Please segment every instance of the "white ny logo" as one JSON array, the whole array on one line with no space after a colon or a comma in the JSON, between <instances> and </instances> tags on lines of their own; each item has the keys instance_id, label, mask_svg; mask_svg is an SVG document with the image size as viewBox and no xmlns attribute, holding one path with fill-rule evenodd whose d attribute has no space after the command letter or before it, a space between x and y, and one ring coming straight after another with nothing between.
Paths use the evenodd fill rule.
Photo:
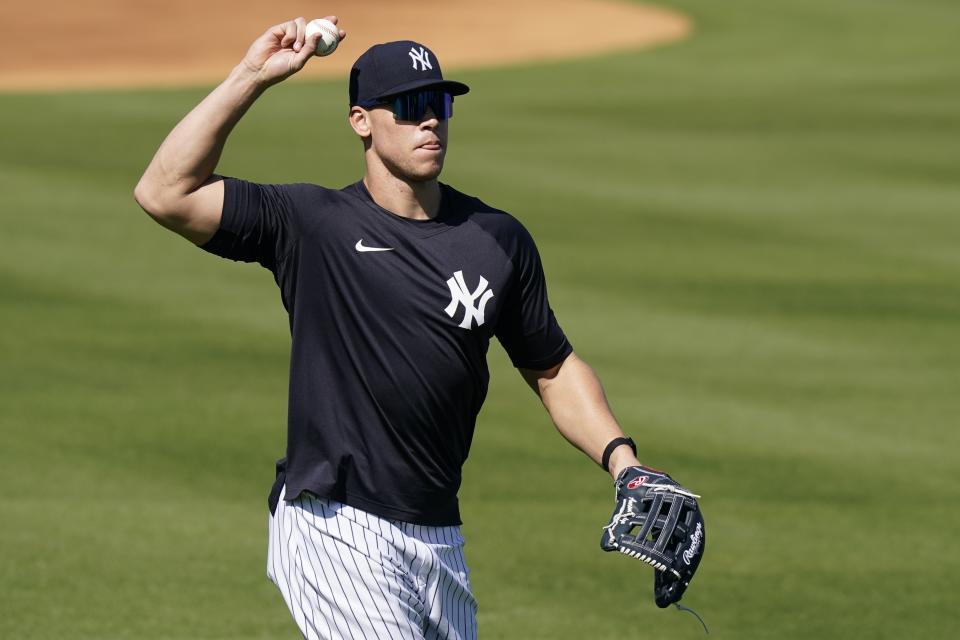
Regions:
<instances>
[{"instance_id":1,"label":"white ny logo","mask_svg":"<svg viewBox=\"0 0 960 640\"><path fill-rule=\"evenodd\" d=\"M420 70L425 71L428 69L433 69L432 65L429 59L429 52L425 48L421 46L418 52L413 46L408 54L411 58L413 62L413 69L417 70L417 63L419 62L421 66Z\"/></svg>"},{"instance_id":2,"label":"white ny logo","mask_svg":"<svg viewBox=\"0 0 960 640\"><path fill-rule=\"evenodd\" d=\"M488 283L486 279L481 276L476 291L470 292L465 282L462 271L457 271L447 282L451 295L451 302L445 309L447 315L453 318L459 305L463 305L465 310L464 317L459 326L470 330L472 321L476 319L478 327L485 323L484 310L486 305L494 296L493 291L487 289ZM480 297L479 303L475 308L474 303Z\"/></svg>"}]
</instances>

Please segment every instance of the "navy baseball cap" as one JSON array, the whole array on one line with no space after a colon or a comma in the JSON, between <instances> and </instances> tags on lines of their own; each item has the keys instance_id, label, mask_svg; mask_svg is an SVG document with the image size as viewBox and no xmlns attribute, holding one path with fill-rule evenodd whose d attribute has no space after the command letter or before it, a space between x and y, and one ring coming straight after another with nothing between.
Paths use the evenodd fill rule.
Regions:
<instances>
[{"instance_id":1,"label":"navy baseball cap","mask_svg":"<svg viewBox=\"0 0 960 640\"><path fill-rule=\"evenodd\" d=\"M381 102L385 98L416 89L428 87L444 90L455 96L467 93L470 87L462 83L444 79L438 60L431 50L419 43L407 40L374 45L361 55L354 64L350 74L349 92L350 106L372 106Z\"/></svg>"}]
</instances>

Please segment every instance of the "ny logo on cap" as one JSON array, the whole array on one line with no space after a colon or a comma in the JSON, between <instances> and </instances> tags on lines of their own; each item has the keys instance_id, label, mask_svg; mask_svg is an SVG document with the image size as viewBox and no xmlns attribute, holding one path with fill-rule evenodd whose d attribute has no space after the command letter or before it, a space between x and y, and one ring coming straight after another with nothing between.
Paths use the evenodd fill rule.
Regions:
<instances>
[{"instance_id":1,"label":"ny logo on cap","mask_svg":"<svg viewBox=\"0 0 960 640\"><path fill-rule=\"evenodd\" d=\"M420 64L420 70L425 71L428 69L434 69L429 58L429 52L425 48L421 46L418 51L416 48L412 47L408 53L413 62L413 69L416 70L418 61Z\"/></svg>"}]
</instances>

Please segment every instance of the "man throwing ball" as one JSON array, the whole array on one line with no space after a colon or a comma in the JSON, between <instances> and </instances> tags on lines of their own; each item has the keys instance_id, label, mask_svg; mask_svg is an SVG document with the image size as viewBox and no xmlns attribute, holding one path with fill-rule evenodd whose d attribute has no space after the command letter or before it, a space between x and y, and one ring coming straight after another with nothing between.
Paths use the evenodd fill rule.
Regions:
<instances>
[{"instance_id":1,"label":"man throwing ball","mask_svg":"<svg viewBox=\"0 0 960 640\"><path fill-rule=\"evenodd\" d=\"M704 545L701 525L694 551L676 535L693 521L665 497L692 495L648 488L680 485L645 481L631 440L625 438L608 407L597 376L575 353L549 306L541 262L532 238L515 218L437 181L444 164L455 97L468 93L467 85L444 78L436 54L420 42L402 41L371 46L355 63L350 76L348 123L363 144L364 178L340 190L310 184L264 185L215 174L219 158L232 128L265 90L302 69L314 53L321 33L306 37L306 22L301 18L274 26L257 39L228 77L172 130L160 147L134 191L138 202L155 220L209 252L236 261L257 262L274 274L290 323L292 339L287 450L270 497L268 571L306 638L476 638L476 609L463 552L457 495L475 424L489 384L486 354L491 337L498 339L528 384L537 392L562 436L623 482L614 519L603 532L602 546L644 559L681 589L690 578L666 565L681 551L697 562ZM646 554L642 544L656 533L665 546ZM636 536L634 522L649 523L650 535Z\"/></svg>"}]
</instances>

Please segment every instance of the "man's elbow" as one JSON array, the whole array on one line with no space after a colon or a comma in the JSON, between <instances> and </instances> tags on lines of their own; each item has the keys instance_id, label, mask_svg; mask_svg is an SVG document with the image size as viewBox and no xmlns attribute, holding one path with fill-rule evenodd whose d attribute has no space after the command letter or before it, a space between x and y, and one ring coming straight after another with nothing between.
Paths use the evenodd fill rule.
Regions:
<instances>
[{"instance_id":1,"label":"man's elbow","mask_svg":"<svg viewBox=\"0 0 960 640\"><path fill-rule=\"evenodd\" d=\"M137 183L133 191L134 199L145 212L155 219L163 216L162 198L160 197L159 190L144 176Z\"/></svg>"},{"instance_id":2,"label":"man's elbow","mask_svg":"<svg viewBox=\"0 0 960 640\"><path fill-rule=\"evenodd\" d=\"M223 199L222 185L217 184L218 179L211 179L205 187L189 193L184 193L177 189L151 178L148 173L143 176L133 190L134 198L141 208L155 221L163 227L184 237L197 245L201 245L209 241L219 228Z\"/></svg>"},{"instance_id":3,"label":"man's elbow","mask_svg":"<svg viewBox=\"0 0 960 640\"><path fill-rule=\"evenodd\" d=\"M133 193L135 201L148 215L163 226L174 230L183 224L182 217L170 198L164 195L163 189L144 176L140 180L135 187Z\"/></svg>"}]
</instances>

